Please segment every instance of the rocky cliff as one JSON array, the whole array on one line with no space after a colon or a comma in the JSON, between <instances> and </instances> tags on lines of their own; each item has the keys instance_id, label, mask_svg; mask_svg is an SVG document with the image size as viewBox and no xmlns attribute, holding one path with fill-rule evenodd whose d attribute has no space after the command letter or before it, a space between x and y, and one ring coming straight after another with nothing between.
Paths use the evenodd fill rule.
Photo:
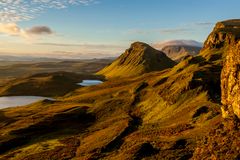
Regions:
<instances>
[{"instance_id":1,"label":"rocky cliff","mask_svg":"<svg viewBox=\"0 0 240 160\"><path fill-rule=\"evenodd\" d=\"M207 40L205 41L204 46L205 50L207 48L213 49L214 48L220 48L224 46L224 45L228 45L233 42L240 38L240 20L234 19L236 20L230 20L219 22L216 25L214 29L210 35L209 35Z\"/></svg>"},{"instance_id":2,"label":"rocky cliff","mask_svg":"<svg viewBox=\"0 0 240 160\"><path fill-rule=\"evenodd\" d=\"M234 159L239 160L240 158L239 149L240 151L240 143L239 139L240 135L240 125L239 121L240 115L240 44L239 40L240 34L240 20L228 20L221 22L217 23L213 31L209 36L205 43L200 55L206 60L209 65L216 65L220 68L221 74L217 74L216 78L220 77L221 87L221 103L222 117L218 123L218 124L214 126L210 132L205 135L206 136L197 142L197 146L194 152L192 159L196 160L201 159Z\"/></svg>"},{"instance_id":3,"label":"rocky cliff","mask_svg":"<svg viewBox=\"0 0 240 160\"><path fill-rule=\"evenodd\" d=\"M230 48L226 57L221 76L221 80L222 98L222 102L223 106L222 109L223 117L227 117L232 115L233 113L238 116L239 119L240 117L240 42L238 42L238 43L230 47Z\"/></svg>"},{"instance_id":4,"label":"rocky cliff","mask_svg":"<svg viewBox=\"0 0 240 160\"><path fill-rule=\"evenodd\" d=\"M234 114L240 117L240 73L239 75L240 69L240 29L240 20L235 19L233 20L229 20L218 22L211 33L208 37L204 44L204 46L200 54L204 58L209 62L219 66L222 70L221 76L219 76L221 81L221 101L223 105L222 110L223 117L228 117Z\"/></svg>"},{"instance_id":5,"label":"rocky cliff","mask_svg":"<svg viewBox=\"0 0 240 160\"><path fill-rule=\"evenodd\" d=\"M228 48L233 45L240 39L240 20L235 19L233 20L228 20L220 22L217 23L205 42L202 50L200 54L205 58L208 60L212 61L219 60L221 61L226 57L227 53Z\"/></svg>"}]
</instances>

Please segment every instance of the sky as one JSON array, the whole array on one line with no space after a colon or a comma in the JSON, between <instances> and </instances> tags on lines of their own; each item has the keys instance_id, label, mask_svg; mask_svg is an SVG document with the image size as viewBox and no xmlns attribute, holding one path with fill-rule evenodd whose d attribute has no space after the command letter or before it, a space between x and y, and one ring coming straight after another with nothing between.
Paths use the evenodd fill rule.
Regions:
<instances>
[{"instance_id":1,"label":"sky","mask_svg":"<svg viewBox=\"0 0 240 160\"><path fill-rule=\"evenodd\" d=\"M135 41L142 41L151 44L155 44L163 41L179 39L189 40L204 41L213 28L216 22L228 19L233 19L240 18L240 12L239 8L240 4L240 0L0 0L0 55L14 55L44 57L65 58L87 58L112 57L120 54Z\"/></svg>"}]
</instances>

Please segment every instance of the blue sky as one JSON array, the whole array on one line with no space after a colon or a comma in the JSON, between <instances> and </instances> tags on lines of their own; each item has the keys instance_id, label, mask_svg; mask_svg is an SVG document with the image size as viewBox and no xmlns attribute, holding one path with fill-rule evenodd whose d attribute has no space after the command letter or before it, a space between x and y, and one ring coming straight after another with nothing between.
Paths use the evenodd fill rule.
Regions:
<instances>
[{"instance_id":1,"label":"blue sky","mask_svg":"<svg viewBox=\"0 0 240 160\"><path fill-rule=\"evenodd\" d=\"M7 0L4 2L0 2L0 54L13 54L43 56L61 56L65 57L70 56L80 56L87 55L91 57L114 55L121 53L134 41L143 41L152 44L167 40L180 39L189 39L203 42L211 31L217 21L236 18L240 18L240 11L238 8L240 5L240 0L143 0L49 0L35 0L35 2L28 0Z\"/></svg>"}]
</instances>

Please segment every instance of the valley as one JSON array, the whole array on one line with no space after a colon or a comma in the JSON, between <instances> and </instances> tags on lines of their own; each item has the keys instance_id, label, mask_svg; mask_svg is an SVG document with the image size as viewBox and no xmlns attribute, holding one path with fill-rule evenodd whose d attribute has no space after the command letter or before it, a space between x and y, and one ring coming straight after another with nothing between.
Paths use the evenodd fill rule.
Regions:
<instances>
[{"instance_id":1,"label":"valley","mask_svg":"<svg viewBox=\"0 0 240 160\"><path fill-rule=\"evenodd\" d=\"M9 96L28 95L53 97L57 100L42 100L26 106L0 109L0 159L23 160L44 160L48 159L55 160L67 159L80 160L101 159L105 160L158 159L177 160L194 159L238 160L240 156L239 152L240 148L239 101L240 72L239 67L240 20L229 20L216 23L215 27L206 40L199 54L189 55L184 55L178 63L166 56L164 52L157 50L144 42L135 42L119 57L113 61L107 60L84 62L54 62L26 64L12 64L1 67L0 77L6 77L11 78L7 82L3 81L0 90L0 96ZM75 85L84 80L98 80L104 82L93 86L81 86Z\"/></svg>"},{"instance_id":2,"label":"valley","mask_svg":"<svg viewBox=\"0 0 240 160\"><path fill-rule=\"evenodd\" d=\"M110 57L109 59L97 59L75 60L55 60L57 59L51 60L46 61L30 59L32 60L23 59L22 61L14 61L12 60L0 61L0 86L1 86L10 80L12 80L16 78L20 78L30 76L34 74L42 73L63 72L61 71L70 72L81 74L90 74L94 73L98 71L113 61Z\"/></svg>"}]
</instances>

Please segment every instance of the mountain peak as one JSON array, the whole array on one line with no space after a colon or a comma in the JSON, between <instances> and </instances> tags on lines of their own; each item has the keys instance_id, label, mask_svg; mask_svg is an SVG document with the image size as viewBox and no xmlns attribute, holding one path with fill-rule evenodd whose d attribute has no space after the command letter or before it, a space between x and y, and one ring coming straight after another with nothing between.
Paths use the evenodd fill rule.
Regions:
<instances>
[{"instance_id":1,"label":"mountain peak","mask_svg":"<svg viewBox=\"0 0 240 160\"><path fill-rule=\"evenodd\" d=\"M125 51L126 55L127 53L132 55L133 53L136 57L136 55L146 54L147 52L147 50L154 50L151 46L143 42L135 42L131 44L130 48L129 48Z\"/></svg>"},{"instance_id":2,"label":"mountain peak","mask_svg":"<svg viewBox=\"0 0 240 160\"><path fill-rule=\"evenodd\" d=\"M145 43L141 42L136 42L132 43L129 49L128 49L118 58L110 65L106 67L97 74L102 74L109 78L118 77L127 77L139 75L145 73L152 71L154 71L166 69L174 66L175 62L168 58L164 53L153 48L149 45Z\"/></svg>"},{"instance_id":3,"label":"mountain peak","mask_svg":"<svg viewBox=\"0 0 240 160\"><path fill-rule=\"evenodd\" d=\"M140 48L151 47L149 45L143 42L138 41L133 43L132 42L131 47L136 48L134 47Z\"/></svg>"}]
</instances>

